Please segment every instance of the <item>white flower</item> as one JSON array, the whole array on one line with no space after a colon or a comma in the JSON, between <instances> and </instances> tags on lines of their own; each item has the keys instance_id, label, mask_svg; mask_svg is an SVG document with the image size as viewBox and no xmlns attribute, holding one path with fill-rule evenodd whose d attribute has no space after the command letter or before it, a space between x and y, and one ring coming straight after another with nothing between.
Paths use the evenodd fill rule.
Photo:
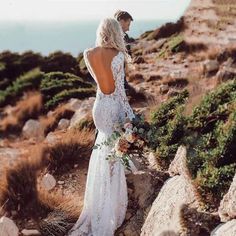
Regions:
<instances>
[{"instance_id":1,"label":"white flower","mask_svg":"<svg viewBox=\"0 0 236 236\"><path fill-rule=\"evenodd\" d=\"M129 134L125 134L125 138L129 143L133 143L135 141L133 136L132 133L127 133Z\"/></svg>"},{"instance_id":2,"label":"white flower","mask_svg":"<svg viewBox=\"0 0 236 236\"><path fill-rule=\"evenodd\" d=\"M116 150L116 154L118 157L122 157L123 156L123 152L119 151L121 150Z\"/></svg>"}]
</instances>

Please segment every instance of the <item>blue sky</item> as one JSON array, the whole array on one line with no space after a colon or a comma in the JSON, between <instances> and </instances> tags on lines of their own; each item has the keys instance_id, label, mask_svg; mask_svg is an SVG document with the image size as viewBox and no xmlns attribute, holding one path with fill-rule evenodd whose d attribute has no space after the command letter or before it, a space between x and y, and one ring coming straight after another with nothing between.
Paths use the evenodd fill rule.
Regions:
<instances>
[{"instance_id":1,"label":"blue sky","mask_svg":"<svg viewBox=\"0 0 236 236\"><path fill-rule=\"evenodd\" d=\"M112 16L114 12L118 9L126 10L137 20L150 19L177 19L182 15L189 4L191 0L145 0L141 1L131 0L107 0L105 1L95 0L23 0L1 0L0 21L7 20L23 20L32 21L36 20L45 21L63 21L96 19L100 19Z\"/></svg>"}]
</instances>

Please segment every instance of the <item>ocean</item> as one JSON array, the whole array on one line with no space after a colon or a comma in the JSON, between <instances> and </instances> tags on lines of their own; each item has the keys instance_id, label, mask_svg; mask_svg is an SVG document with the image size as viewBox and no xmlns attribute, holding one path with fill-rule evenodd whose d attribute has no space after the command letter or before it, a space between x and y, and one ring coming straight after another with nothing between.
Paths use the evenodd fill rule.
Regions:
<instances>
[{"instance_id":1,"label":"ocean","mask_svg":"<svg viewBox=\"0 0 236 236\"><path fill-rule=\"evenodd\" d=\"M31 50L35 52L39 52L45 56L54 51L59 50L66 52L70 52L73 56L77 56L81 52L88 47L93 47L95 43L96 31L99 21L94 20L87 21L83 21L63 22L64 21L56 22L39 22L19 21L21 22L0 21L0 52L4 50L8 50L21 53L27 50ZM170 22L167 20L137 20L131 23L130 31L128 33L130 37L136 38L146 31L155 29L167 22Z\"/></svg>"}]
</instances>

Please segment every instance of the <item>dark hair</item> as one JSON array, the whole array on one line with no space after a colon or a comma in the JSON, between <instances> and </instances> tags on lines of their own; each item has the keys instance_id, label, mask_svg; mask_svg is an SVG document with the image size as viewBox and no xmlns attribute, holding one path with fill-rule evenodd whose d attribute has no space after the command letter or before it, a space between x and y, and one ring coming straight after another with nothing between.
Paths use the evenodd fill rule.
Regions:
<instances>
[{"instance_id":1,"label":"dark hair","mask_svg":"<svg viewBox=\"0 0 236 236\"><path fill-rule=\"evenodd\" d=\"M122 20L128 21L126 20L130 19L132 22L133 20L133 19L131 15L127 12L126 11L118 10L114 15L115 19L119 21Z\"/></svg>"}]
</instances>

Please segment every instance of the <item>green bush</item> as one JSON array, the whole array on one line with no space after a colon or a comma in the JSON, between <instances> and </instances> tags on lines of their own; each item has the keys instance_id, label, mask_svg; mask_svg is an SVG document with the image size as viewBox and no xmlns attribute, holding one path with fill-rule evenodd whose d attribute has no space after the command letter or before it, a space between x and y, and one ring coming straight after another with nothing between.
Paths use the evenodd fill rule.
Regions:
<instances>
[{"instance_id":1,"label":"green bush","mask_svg":"<svg viewBox=\"0 0 236 236\"><path fill-rule=\"evenodd\" d=\"M57 94L48 101L45 103L45 107L47 110L51 109L55 107L60 103L68 100L71 98L75 98L82 99L96 95L95 94L95 90L92 86L92 88L79 88L75 89L65 90Z\"/></svg>"},{"instance_id":2,"label":"green bush","mask_svg":"<svg viewBox=\"0 0 236 236\"><path fill-rule=\"evenodd\" d=\"M1 90L0 93L0 106L3 106L9 103L12 103L27 90L38 89L40 84L43 77L43 73L37 68L34 69L28 72L16 79L16 81L14 81L12 85L8 86L5 90Z\"/></svg>"},{"instance_id":3,"label":"green bush","mask_svg":"<svg viewBox=\"0 0 236 236\"><path fill-rule=\"evenodd\" d=\"M226 193L232 180L236 170L236 114L235 110L236 106L236 80L223 84L214 91L206 95L198 106L193 111L192 115L190 116L183 141L188 147L187 161L190 172L197 185L200 192L205 200L208 207L217 207L221 199L222 195Z\"/></svg>"},{"instance_id":4,"label":"green bush","mask_svg":"<svg viewBox=\"0 0 236 236\"><path fill-rule=\"evenodd\" d=\"M181 140L187 120L183 115L184 105L188 97L188 91L184 90L183 92L174 97L170 99L151 114L151 132L149 141L149 145L152 149L156 151L159 162L163 169L166 169L174 157Z\"/></svg>"},{"instance_id":5,"label":"green bush","mask_svg":"<svg viewBox=\"0 0 236 236\"><path fill-rule=\"evenodd\" d=\"M83 98L95 95L95 90L94 86L90 83L89 82L85 82L79 77L70 73L54 72L53 72L45 74L40 86L40 90L43 95L43 99L45 106L45 110L50 109L56 106L61 102L63 102L73 97L76 98Z\"/></svg>"}]
</instances>

